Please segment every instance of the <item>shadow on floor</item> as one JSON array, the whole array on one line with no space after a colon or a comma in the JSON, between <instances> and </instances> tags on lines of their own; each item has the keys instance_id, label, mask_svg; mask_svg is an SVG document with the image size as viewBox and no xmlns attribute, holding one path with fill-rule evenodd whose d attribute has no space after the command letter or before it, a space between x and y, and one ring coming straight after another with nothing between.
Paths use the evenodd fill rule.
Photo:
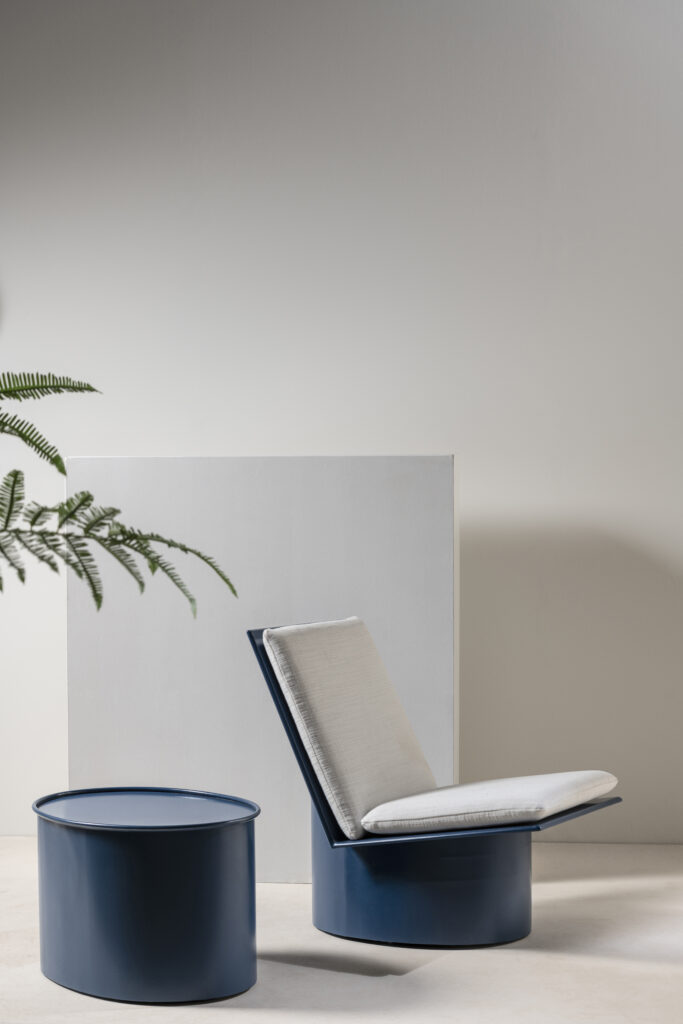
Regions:
<instances>
[{"instance_id":1,"label":"shadow on floor","mask_svg":"<svg viewBox=\"0 0 683 1024\"><path fill-rule=\"evenodd\" d=\"M258 954L259 961L265 961L345 974L370 977L400 976L409 973L418 965L406 965L378 959L371 956L365 957L328 953L320 953L302 951L286 953L268 952Z\"/></svg>"},{"instance_id":2,"label":"shadow on floor","mask_svg":"<svg viewBox=\"0 0 683 1024\"><path fill-rule=\"evenodd\" d=\"M299 1011L313 1016L331 1011L383 1015L415 1007L415 1020L419 1019L419 1008L428 997L429 982L411 968L404 970L400 963L395 965L385 961L373 963L373 953L369 952L367 961L361 957L303 952L299 953L267 953L259 955L257 984L237 1000L201 1004L203 1010L234 1010L275 1009L282 1011Z\"/></svg>"}]
</instances>

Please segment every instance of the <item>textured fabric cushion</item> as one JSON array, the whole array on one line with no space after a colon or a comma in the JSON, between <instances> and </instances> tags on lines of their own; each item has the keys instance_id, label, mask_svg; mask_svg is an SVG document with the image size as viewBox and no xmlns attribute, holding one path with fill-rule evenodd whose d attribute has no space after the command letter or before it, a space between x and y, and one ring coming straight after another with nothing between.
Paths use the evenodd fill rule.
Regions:
<instances>
[{"instance_id":1,"label":"textured fabric cushion","mask_svg":"<svg viewBox=\"0 0 683 1024\"><path fill-rule=\"evenodd\" d=\"M551 815L602 796L610 791L618 782L614 775L604 771L590 770L507 778L440 788L383 803L375 807L362 818L362 825L369 832L380 834L422 832L538 821Z\"/></svg>"},{"instance_id":2,"label":"textured fabric cushion","mask_svg":"<svg viewBox=\"0 0 683 1024\"><path fill-rule=\"evenodd\" d=\"M322 788L342 831L350 838L359 838L364 834L361 818L378 804L434 788L436 784L407 717L387 674L368 630L359 618L263 630L264 646Z\"/></svg>"}]
</instances>

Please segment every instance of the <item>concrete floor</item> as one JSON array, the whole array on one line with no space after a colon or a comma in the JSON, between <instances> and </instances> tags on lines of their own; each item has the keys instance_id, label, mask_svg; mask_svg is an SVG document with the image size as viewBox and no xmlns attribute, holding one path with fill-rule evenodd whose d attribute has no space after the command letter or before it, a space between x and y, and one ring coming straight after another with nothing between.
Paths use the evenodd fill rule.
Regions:
<instances>
[{"instance_id":1,"label":"concrete floor","mask_svg":"<svg viewBox=\"0 0 683 1024\"><path fill-rule=\"evenodd\" d=\"M212 1021L232 1016L251 1022L346 1019L356 1022L437 1022L557 1024L679 1024L683 1019L683 846L629 846L538 843L534 848L534 926L529 938L506 947L455 951L402 949L342 941L315 931L310 920L310 887L303 885L259 885L258 890L259 981L251 991L233 999L191 1007L143 1007L98 1000L66 990L44 979L38 968L38 948L35 839L0 837L0 1024L82 1022L128 1024Z\"/></svg>"}]
</instances>

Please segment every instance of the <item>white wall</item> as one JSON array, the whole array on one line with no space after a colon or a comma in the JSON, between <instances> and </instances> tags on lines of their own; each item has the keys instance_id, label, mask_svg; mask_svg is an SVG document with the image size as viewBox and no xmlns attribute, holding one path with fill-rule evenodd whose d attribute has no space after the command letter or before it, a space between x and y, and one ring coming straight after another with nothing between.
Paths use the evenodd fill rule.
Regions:
<instances>
[{"instance_id":1,"label":"white wall","mask_svg":"<svg viewBox=\"0 0 683 1024\"><path fill-rule=\"evenodd\" d=\"M0 235L2 239L0 361L11 368L43 367L91 377L104 396L61 400L30 409L70 455L459 453L463 523L463 776L519 762L521 746L540 768L598 759L625 778L625 805L575 825L569 838L683 840L676 787L683 759L673 728L683 712L680 637L683 549L681 347L683 8L674 0L518 1L272 0L116 0L5 0L0 7ZM4 829L27 831L31 797L66 782L63 614L59 587L37 568L19 605L15 585L2 601ZM52 496L33 462L29 483ZM528 537L533 537L533 565L527 581Z\"/></svg>"}]
</instances>

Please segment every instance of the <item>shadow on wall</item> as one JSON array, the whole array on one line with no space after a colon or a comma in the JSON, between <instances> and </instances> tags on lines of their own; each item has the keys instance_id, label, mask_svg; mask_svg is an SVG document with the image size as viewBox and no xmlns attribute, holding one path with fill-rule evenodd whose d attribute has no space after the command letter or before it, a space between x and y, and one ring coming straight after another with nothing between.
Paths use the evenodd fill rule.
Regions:
<instances>
[{"instance_id":1,"label":"shadow on wall","mask_svg":"<svg viewBox=\"0 0 683 1024\"><path fill-rule=\"evenodd\" d=\"M461 536L461 781L582 768L604 768L618 774L623 804L554 829L547 839L580 842L683 842L680 783L683 772L683 581L678 571L644 549L599 530L534 527L514 529L462 525Z\"/></svg>"}]
</instances>

